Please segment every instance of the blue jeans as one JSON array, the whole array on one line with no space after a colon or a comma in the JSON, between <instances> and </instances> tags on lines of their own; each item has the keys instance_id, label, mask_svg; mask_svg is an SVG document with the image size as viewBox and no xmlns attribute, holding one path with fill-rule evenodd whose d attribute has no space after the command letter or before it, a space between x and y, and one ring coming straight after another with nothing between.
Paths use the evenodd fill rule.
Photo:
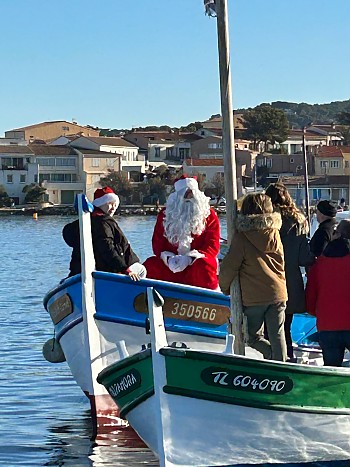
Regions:
<instances>
[{"instance_id":1,"label":"blue jeans","mask_svg":"<svg viewBox=\"0 0 350 467\"><path fill-rule=\"evenodd\" d=\"M324 363L325 366L341 366L344 358L344 354L346 349L350 350L350 331L319 331L319 341L322 351Z\"/></svg>"}]
</instances>

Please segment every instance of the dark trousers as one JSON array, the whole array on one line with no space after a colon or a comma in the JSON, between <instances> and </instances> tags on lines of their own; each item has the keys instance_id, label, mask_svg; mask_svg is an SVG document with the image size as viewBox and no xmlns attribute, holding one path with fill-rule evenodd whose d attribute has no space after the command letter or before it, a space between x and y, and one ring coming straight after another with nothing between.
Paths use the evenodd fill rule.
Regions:
<instances>
[{"instance_id":1,"label":"dark trousers","mask_svg":"<svg viewBox=\"0 0 350 467\"><path fill-rule=\"evenodd\" d=\"M287 355L289 359L293 359L294 357L292 341L291 330L292 322L293 318L293 314L286 314L285 317L284 327L286 343L287 347Z\"/></svg>"},{"instance_id":2,"label":"dark trousers","mask_svg":"<svg viewBox=\"0 0 350 467\"><path fill-rule=\"evenodd\" d=\"M344 354L346 349L350 350L350 331L319 331L319 341L322 351L324 363L325 366L341 366L344 358Z\"/></svg>"}]
</instances>

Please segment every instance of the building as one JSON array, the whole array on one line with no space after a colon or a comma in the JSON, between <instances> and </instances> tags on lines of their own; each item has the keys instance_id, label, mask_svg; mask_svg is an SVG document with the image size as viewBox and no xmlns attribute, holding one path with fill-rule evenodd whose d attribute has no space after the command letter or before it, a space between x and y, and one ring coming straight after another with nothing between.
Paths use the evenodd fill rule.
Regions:
<instances>
[{"instance_id":1,"label":"building","mask_svg":"<svg viewBox=\"0 0 350 467\"><path fill-rule=\"evenodd\" d=\"M145 156L138 152L138 146L120 137L88 137L82 136L73 140L70 144L73 147L77 149L87 149L115 154L118 159L120 155L120 170L126 173L129 179L137 182L142 180L146 170Z\"/></svg>"},{"instance_id":2,"label":"building","mask_svg":"<svg viewBox=\"0 0 350 467\"><path fill-rule=\"evenodd\" d=\"M23 188L27 185L38 182L38 165L35 161L34 155L32 151L28 146L18 145L0 145L0 162L1 166L0 175L0 184L4 189L16 205L24 203L25 193L23 193Z\"/></svg>"},{"instance_id":3,"label":"building","mask_svg":"<svg viewBox=\"0 0 350 467\"><path fill-rule=\"evenodd\" d=\"M344 146L322 146L315 155L315 175L350 175L350 147Z\"/></svg>"},{"instance_id":4,"label":"building","mask_svg":"<svg viewBox=\"0 0 350 467\"><path fill-rule=\"evenodd\" d=\"M5 138L9 138L17 140L25 140L29 143L39 140L46 142L65 135L74 135L99 136L99 131L91 127L78 125L77 123L64 121L50 121L14 129L5 132Z\"/></svg>"}]
</instances>

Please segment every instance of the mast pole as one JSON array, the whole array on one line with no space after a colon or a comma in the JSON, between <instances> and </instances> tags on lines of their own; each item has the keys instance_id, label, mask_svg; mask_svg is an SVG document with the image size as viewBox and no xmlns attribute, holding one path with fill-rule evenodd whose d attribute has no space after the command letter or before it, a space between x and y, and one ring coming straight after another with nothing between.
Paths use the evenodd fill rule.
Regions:
<instances>
[{"instance_id":1,"label":"mast pole","mask_svg":"<svg viewBox=\"0 0 350 467\"><path fill-rule=\"evenodd\" d=\"M311 220L310 217L310 211L309 194L308 173L308 162L306 146L306 140L305 135L306 131L306 127L304 125L303 130L303 148L304 170L304 178L305 198L305 202L306 216L310 225Z\"/></svg>"},{"instance_id":2,"label":"mast pole","mask_svg":"<svg viewBox=\"0 0 350 467\"><path fill-rule=\"evenodd\" d=\"M217 19L217 27L220 81L221 107L223 127L223 148L224 166L226 205L227 227L228 241L230 245L235 232L235 224L237 216L237 181L234 136L234 123L232 102L229 40L227 0L214 0ZM243 310L240 287L238 279L231 284L231 313L233 329L233 333L235 337L234 350L236 354L244 355L245 351L243 325Z\"/></svg>"}]
</instances>

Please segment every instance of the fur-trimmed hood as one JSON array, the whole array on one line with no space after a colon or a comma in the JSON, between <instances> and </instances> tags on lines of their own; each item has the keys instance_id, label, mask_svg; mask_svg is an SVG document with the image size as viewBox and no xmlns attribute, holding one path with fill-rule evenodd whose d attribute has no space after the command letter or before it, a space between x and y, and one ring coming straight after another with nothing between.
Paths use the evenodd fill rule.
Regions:
<instances>
[{"instance_id":1,"label":"fur-trimmed hood","mask_svg":"<svg viewBox=\"0 0 350 467\"><path fill-rule=\"evenodd\" d=\"M276 251L280 244L280 239L279 230L282 225L281 215L276 212L271 214L251 215L238 215L237 220L237 231L241 233L251 244L260 251L267 253Z\"/></svg>"},{"instance_id":2,"label":"fur-trimmed hood","mask_svg":"<svg viewBox=\"0 0 350 467\"><path fill-rule=\"evenodd\" d=\"M278 230L282 227L282 222L281 215L276 212L269 214L245 215L238 215L236 225L238 231L243 232L254 230L276 229Z\"/></svg>"}]
</instances>

